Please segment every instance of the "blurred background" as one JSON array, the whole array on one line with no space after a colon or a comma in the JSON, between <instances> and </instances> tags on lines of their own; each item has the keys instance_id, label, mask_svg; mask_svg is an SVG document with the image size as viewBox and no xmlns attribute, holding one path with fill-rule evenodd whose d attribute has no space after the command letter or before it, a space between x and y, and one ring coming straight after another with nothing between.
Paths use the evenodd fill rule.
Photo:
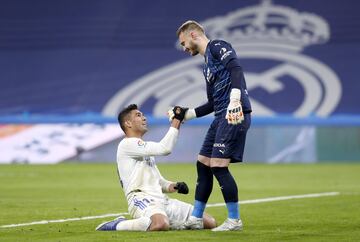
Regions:
<instances>
[{"instance_id":1,"label":"blurred background","mask_svg":"<svg viewBox=\"0 0 360 242\"><path fill-rule=\"evenodd\" d=\"M302 1L272 0L218 1L214 0L173 2L164 0L152 1L99 1L93 0L81 1L1 0L0 8L0 163L56 163L66 161L97 162L115 162L117 145L123 136L116 118L120 109L134 102L148 118L150 129L144 139L159 141L167 131L169 125L165 114L170 106L179 105L195 107L206 101L205 79L202 75L203 57L199 56L192 58L180 50L175 32L184 21L192 19L202 23L210 39L224 39L232 44L243 67L253 108L253 119L246 143L244 161L250 162L286 163L291 162L355 162L360 160L360 85L358 72L360 61L360 2L356 0L331 1L325 0ZM194 162L213 116L209 116L183 124L177 145L170 156L158 158L159 162Z\"/></svg>"}]
</instances>

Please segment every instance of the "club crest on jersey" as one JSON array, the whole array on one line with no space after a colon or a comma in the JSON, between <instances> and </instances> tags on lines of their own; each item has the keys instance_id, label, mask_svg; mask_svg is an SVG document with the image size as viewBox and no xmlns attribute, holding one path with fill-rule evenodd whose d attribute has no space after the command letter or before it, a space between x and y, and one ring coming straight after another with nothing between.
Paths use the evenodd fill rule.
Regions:
<instances>
[{"instance_id":1,"label":"club crest on jersey","mask_svg":"<svg viewBox=\"0 0 360 242\"><path fill-rule=\"evenodd\" d=\"M142 140L138 140L138 146L144 146L145 148L146 143Z\"/></svg>"},{"instance_id":2,"label":"club crest on jersey","mask_svg":"<svg viewBox=\"0 0 360 242\"><path fill-rule=\"evenodd\" d=\"M223 39L231 43L233 50L238 53L238 57L245 67L245 76L253 110L260 116L274 116L278 113L287 113L297 117L312 115L322 117L326 117L336 110L342 95L342 87L338 76L329 66L312 56L308 55L302 51L308 46L325 44L330 38L330 30L328 21L315 13L302 12L294 8L273 3L271 0L262 0L259 4L239 8L224 15L210 18L199 23L207 30L207 36L211 39ZM200 70L204 63L202 58L189 58L163 67L140 78L118 92L106 105L103 110L103 114L115 116L121 108L135 102L141 107L156 117L163 117L168 107L177 105L197 107L201 105L207 101L206 90ZM208 67L204 67L203 72L207 82L211 82L215 78ZM225 48L220 48L221 60L232 54ZM254 60L265 64L260 68L253 64ZM262 96L257 96L258 92L267 95L266 99ZM264 101L271 98L272 102ZM212 61L205 59L205 63ZM291 91L291 99L288 98ZM171 92L171 98L167 94Z\"/></svg>"}]
</instances>

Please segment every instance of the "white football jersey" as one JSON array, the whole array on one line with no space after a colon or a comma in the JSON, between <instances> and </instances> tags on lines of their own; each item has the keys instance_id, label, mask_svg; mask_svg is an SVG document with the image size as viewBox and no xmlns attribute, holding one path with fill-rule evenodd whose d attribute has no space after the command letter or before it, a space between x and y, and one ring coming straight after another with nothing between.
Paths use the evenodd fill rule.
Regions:
<instances>
[{"instance_id":1,"label":"white football jersey","mask_svg":"<svg viewBox=\"0 0 360 242\"><path fill-rule=\"evenodd\" d=\"M161 155L168 155L172 150L176 142L178 135L178 129L171 127L168 132L160 142L146 142L139 138L130 137L126 137L119 143L117 153L117 162L118 170L121 182L125 195L126 196L133 191L140 190L143 192L156 196L164 196L162 192L167 192L168 187L172 182L165 180L161 175L156 165L154 156Z\"/></svg>"}]
</instances>

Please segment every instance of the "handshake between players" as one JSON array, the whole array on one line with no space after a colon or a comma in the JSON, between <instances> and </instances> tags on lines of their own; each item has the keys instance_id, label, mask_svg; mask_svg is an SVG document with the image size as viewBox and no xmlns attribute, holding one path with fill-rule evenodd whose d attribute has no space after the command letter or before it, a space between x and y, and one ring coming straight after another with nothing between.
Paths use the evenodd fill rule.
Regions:
<instances>
[{"instance_id":1,"label":"handshake between players","mask_svg":"<svg viewBox=\"0 0 360 242\"><path fill-rule=\"evenodd\" d=\"M235 125L242 123L244 120L244 116L241 103L240 98L230 98L230 102L227 108L226 112L225 119L227 119L228 124ZM174 107L168 110L167 114L170 122L174 119L176 119L182 122L193 119L197 117L196 114L195 109L191 109L183 107L177 106ZM241 94L237 93L235 94L239 95Z\"/></svg>"},{"instance_id":2,"label":"handshake between players","mask_svg":"<svg viewBox=\"0 0 360 242\"><path fill-rule=\"evenodd\" d=\"M180 107L181 106L176 106L172 108L168 111L169 120L170 122L174 119L176 119L180 121L181 122L186 121L185 115L188 110L188 108Z\"/></svg>"}]
</instances>

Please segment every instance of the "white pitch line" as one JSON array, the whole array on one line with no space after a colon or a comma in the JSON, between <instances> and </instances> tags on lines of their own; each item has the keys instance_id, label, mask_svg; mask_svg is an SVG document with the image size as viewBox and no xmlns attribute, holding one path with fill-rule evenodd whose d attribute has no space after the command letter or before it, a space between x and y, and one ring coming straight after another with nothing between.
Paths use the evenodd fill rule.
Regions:
<instances>
[{"instance_id":1,"label":"white pitch line","mask_svg":"<svg viewBox=\"0 0 360 242\"><path fill-rule=\"evenodd\" d=\"M328 192L324 193L306 194L301 195L283 196L277 197L273 197L258 199L249 200L239 201L239 204L251 204L267 202L278 201L294 199L309 198L321 197L326 196L335 196L341 194L338 192ZM213 204L210 204L205 207L215 207L224 206L227 204L223 203L217 203Z\"/></svg>"},{"instance_id":2,"label":"white pitch line","mask_svg":"<svg viewBox=\"0 0 360 242\"><path fill-rule=\"evenodd\" d=\"M45 224L54 223L59 223L71 221L88 220L102 218L110 217L114 217L122 215L126 215L129 213L118 213L114 214L107 214L95 216L90 216L75 218L62 219L54 220L47 220L37 221L26 223L16 224L4 225L0 226L0 228L6 228L17 227L33 225Z\"/></svg>"},{"instance_id":3,"label":"white pitch line","mask_svg":"<svg viewBox=\"0 0 360 242\"><path fill-rule=\"evenodd\" d=\"M59 223L72 221L89 220L101 218L121 216L122 215L127 215L128 213L123 212L125 213L119 213L107 214L95 216L90 216L74 218L63 219L53 220L47 220L37 221L26 223L15 224L5 225L0 226L0 228L8 228L25 226L34 225L54 223ZM309 198L313 198L327 196L336 196L340 194L339 192L327 192L325 193L305 194L301 195L283 196L277 197L273 197L258 199L239 201L239 204L251 204L267 202L287 200L294 199ZM205 207L214 207L225 206L225 203L217 203L213 204L209 204Z\"/></svg>"}]
</instances>

